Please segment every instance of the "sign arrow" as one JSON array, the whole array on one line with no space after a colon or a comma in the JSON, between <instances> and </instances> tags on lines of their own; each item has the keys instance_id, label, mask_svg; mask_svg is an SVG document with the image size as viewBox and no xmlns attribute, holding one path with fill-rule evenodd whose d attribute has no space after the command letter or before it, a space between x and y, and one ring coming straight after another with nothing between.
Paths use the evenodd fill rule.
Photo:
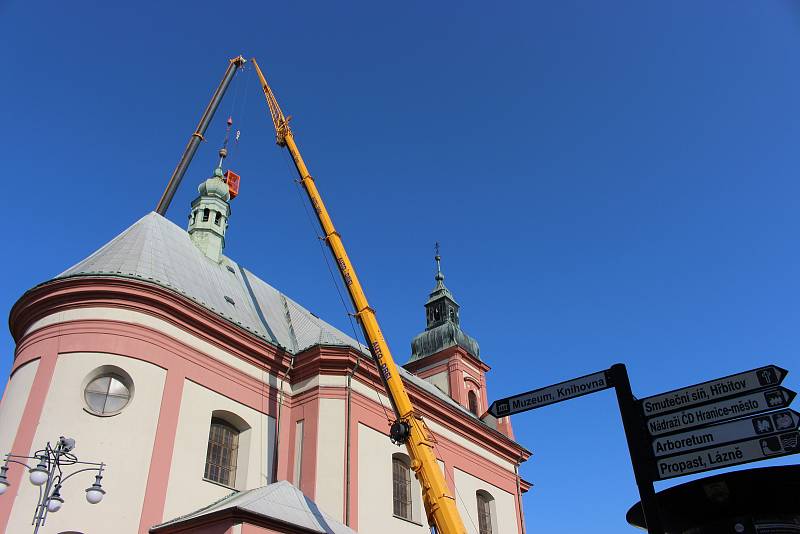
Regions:
<instances>
[{"instance_id":1,"label":"sign arrow","mask_svg":"<svg viewBox=\"0 0 800 534\"><path fill-rule=\"evenodd\" d=\"M779 387L742 396L727 399L711 404L707 404L689 409L652 418L647 421L647 428L652 436L660 435L731 420L744 416L749 416L781 408L787 408L795 397L796 393L783 387Z\"/></svg>"},{"instance_id":2,"label":"sign arrow","mask_svg":"<svg viewBox=\"0 0 800 534\"><path fill-rule=\"evenodd\" d=\"M488 410L495 417L503 417L585 395L611 387L605 371L599 372L524 393L492 402Z\"/></svg>"},{"instance_id":3,"label":"sign arrow","mask_svg":"<svg viewBox=\"0 0 800 534\"><path fill-rule=\"evenodd\" d=\"M682 409L735 395L747 393L768 387L780 385L789 371L773 365L763 367L675 390L654 396L645 398L640 401L646 417Z\"/></svg>"},{"instance_id":4,"label":"sign arrow","mask_svg":"<svg viewBox=\"0 0 800 534\"><path fill-rule=\"evenodd\" d=\"M752 439L700 451L687 453L656 460L656 480L663 480L685 475L767 459L790 455L800 452L800 432L796 431L770 436Z\"/></svg>"},{"instance_id":5,"label":"sign arrow","mask_svg":"<svg viewBox=\"0 0 800 534\"><path fill-rule=\"evenodd\" d=\"M717 446L750 438L767 436L772 434L797 430L800 426L800 414L791 409L778 411L721 424L705 427L687 432L665 436L653 440L652 446L655 457L661 457Z\"/></svg>"}]
</instances>

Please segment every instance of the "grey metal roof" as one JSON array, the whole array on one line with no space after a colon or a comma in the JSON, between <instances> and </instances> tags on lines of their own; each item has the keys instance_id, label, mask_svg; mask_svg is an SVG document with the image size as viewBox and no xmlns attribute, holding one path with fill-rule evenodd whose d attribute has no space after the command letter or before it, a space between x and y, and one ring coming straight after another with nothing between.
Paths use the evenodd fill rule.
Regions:
<instances>
[{"instance_id":1,"label":"grey metal roof","mask_svg":"<svg viewBox=\"0 0 800 534\"><path fill-rule=\"evenodd\" d=\"M315 503L287 481L281 481L263 487L241 492L235 492L220 500L206 507L189 514L155 526L151 530L166 526L185 522L206 515L233 508L253 513L323 534L357 534L354 530L338 522L320 510Z\"/></svg>"},{"instance_id":2,"label":"grey metal roof","mask_svg":"<svg viewBox=\"0 0 800 534\"><path fill-rule=\"evenodd\" d=\"M439 352L444 349L453 346L459 346L475 357L480 359L480 354L479 345L477 341L462 330L460 326L446 319L445 322L421 333L414 338L411 343L412 351L410 362L418 360Z\"/></svg>"},{"instance_id":3,"label":"grey metal roof","mask_svg":"<svg viewBox=\"0 0 800 534\"><path fill-rule=\"evenodd\" d=\"M294 354L316 345L333 345L354 347L369 356L368 348L324 321L226 256L219 265L207 257L193 244L187 232L155 212L150 212L90 256L58 275L57 279L85 276L129 277L154 283L181 294L270 343L278 345ZM479 419L432 384L398 366L402 378L458 410L466 417ZM233 304L226 300L226 296L233 300Z\"/></svg>"},{"instance_id":4,"label":"grey metal roof","mask_svg":"<svg viewBox=\"0 0 800 534\"><path fill-rule=\"evenodd\" d=\"M184 295L239 326L270 342L295 353L318 344L351 346L366 352L366 348L350 337L323 321L235 262L226 257L219 264L206 257L192 242L186 231L152 211L87 258L57 276L63 278L78 276L102 276L129 277L152 282Z\"/></svg>"}]
</instances>

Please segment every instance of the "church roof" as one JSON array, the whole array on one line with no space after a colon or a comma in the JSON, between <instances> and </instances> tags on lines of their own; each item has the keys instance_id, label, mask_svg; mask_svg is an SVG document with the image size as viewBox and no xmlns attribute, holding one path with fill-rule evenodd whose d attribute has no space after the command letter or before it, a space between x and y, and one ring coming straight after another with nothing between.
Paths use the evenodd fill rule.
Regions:
<instances>
[{"instance_id":1,"label":"church roof","mask_svg":"<svg viewBox=\"0 0 800 534\"><path fill-rule=\"evenodd\" d=\"M156 532L163 527L188 522L200 517L221 512L227 510L236 509L254 514L323 534L356 534L354 530L338 522L320 510L315 503L287 481L281 481L266 486L241 492L235 492L220 500L206 507L186 515L155 526L150 530Z\"/></svg>"},{"instance_id":2,"label":"church roof","mask_svg":"<svg viewBox=\"0 0 800 534\"><path fill-rule=\"evenodd\" d=\"M255 335L292 353L296 353L315 345L335 345L350 346L364 351L368 350L352 338L317 317L234 261L226 257L219 263L212 261L193 244L187 232L154 211L143 217L93 254L57 276L63 278L82 276L107 276L135 278L160 285L183 295Z\"/></svg>"},{"instance_id":3,"label":"church roof","mask_svg":"<svg viewBox=\"0 0 800 534\"><path fill-rule=\"evenodd\" d=\"M426 330L419 334L411 342L412 352L409 362L416 361L437 353L447 348L454 346L459 346L476 358L480 360L480 352L478 342L462 330L460 326L450 321L446 321L441 324Z\"/></svg>"},{"instance_id":4,"label":"church roof","mask_svg":"<svg viewBox=\"0 0 800 534\"><path fill-rule=\"evenodd\" d=\"M58 275L57 279L87 276L106 276L137 279L156 284L183 295L249 332L292 353L297 353L316 345L350 346L368 355L368 348L313 314L229 258L224 257L221 263L213 262L193 244L187 232L155 212L151 212L85 259ZM397 366L402 378L461 412L466 417L477 418L434 385Z\"/></svg>"},{"instance_id":5,"label":"church roof","mask_svg":"<svg viewBox=\"0 0 800 534\"><path fill-rule=\"evenodd\" d=\"M480 360L480 350L478 342L461 329L459 312L460 308L453 295L444 283L444 275L441 270L441 258L438 252L439 246L437 241L436 246L437 252L435 258L437 269L435 277L436 284L425 305L427 326L425 330L413 339L411 345L412 353L408 363L420 360L454 346L459 346L474 357Z\"/></svg>"}]
</instances>

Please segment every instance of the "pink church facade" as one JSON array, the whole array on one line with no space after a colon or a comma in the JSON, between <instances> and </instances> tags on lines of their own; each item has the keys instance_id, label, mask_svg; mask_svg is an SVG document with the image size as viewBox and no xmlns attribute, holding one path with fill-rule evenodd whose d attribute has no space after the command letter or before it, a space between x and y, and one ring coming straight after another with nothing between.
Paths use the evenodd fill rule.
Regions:
<instances>
[{"instance_id":1,"label":"pink church facade","mask_svg":"<svg viewBox=\"0 0 800 534\"><path fill-rule=\"evenodd\" d=\"M152 212L78 265L25 293L11 310L10 325L16 344L12 371L0 405L0 453L29 454L62 434L75 438L79 457L108 463L105 501L93 507L83 500L81 483L64 488L65 506L49 517L45 532L124 533L171 532L315 532L279 522L261 524L229 514L218 523L188 520L186 526L153 527L199 510L232 494L287 480L331 518L357 532L402 533L429 532L415 479L398 504L397 468L407 462L404 449L391 444L387 435L393 415L373 362L365 348L226 257L213 262L182 229ZM403 374L411 399L436 436L436 454L470 533L517 534L523 532L522 494L531 486L518 476L518 467L531 453L515 441L508 420L487 424L477 416L487 410L487 366L459 330L456 307L446 326L458 336L437 335L432 354L416 351ZM21 468L9 470L10 490L0 497L0 532L27 532L36 498ZM109 376L124 386L123 408L101 413L92 402L92 385ZM212 458L213 425L236 436L225 459ZM429 331L442 330L443 319L430 312Z\"/></svg>"}]
</instances>

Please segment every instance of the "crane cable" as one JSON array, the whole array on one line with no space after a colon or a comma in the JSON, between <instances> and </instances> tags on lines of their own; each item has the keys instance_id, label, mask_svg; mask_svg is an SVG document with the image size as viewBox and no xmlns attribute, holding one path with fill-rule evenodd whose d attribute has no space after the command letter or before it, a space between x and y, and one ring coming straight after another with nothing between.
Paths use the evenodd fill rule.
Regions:
<instances>
[{"instance_id":1,"label":"crane cable","mask_svg":"<svg viewBox=\"0 0 800 534\"><path fill-rule=\"evenodd\" d=\"M479 532L479 528L475 523L464 500L459 491L454 479L454 476L449 476L447 469L443 469L443 473L446 479L449 478L453 485L454 491L458 499L461 503L463 507L464 513L469 519L473 527L475 532ZM440 452L436 441L434 441L433 446L436 453L437 459L443 457Z\"/></svg>"},{"instance_id":2,"label":"crane cable","mask_svg":"<svg viewBox=\"0 0 800 534\"><path fill-rule=\"evenodd\" d=\"M320 250L331 278L332 283L338 295L350 324L353 334L353 338L363 347L368 347L366 340L363 339L363 332L359 332L355 325L353 319L355 315L351 310L343 296L337 277L334 274L327 252L323 243L325 239L319 235L317 225L315 225L307 204L304 197L299 180L292 178L293 182L295 183L299 201L302 205L315 237L320 247ZM387 422L392 423L393 420L384 404L377 384L371 380L373 387ZM284 158L291 177L294 173L292 171L292 165L289 155L283 150ZM360 365L362 350L358 349L359 354L356 366Z\"/></svg>"},{"instance_id":3,"label":"crane cable","mask_svg":"<svg viewBox=\"0 0 800 534\"><path fill-rule=\"evenodd\" d=\"M239 99L239 95L242 91L242 83L241 76L233 78L233 97L228 108L228 118L226 122L226 129L222 147L226 152L225 158L229 163L233 158L234 154L238 154L239 145L239 141L241 133L241 127L236 129L234 137L233 148L229 153L228 148L233 121L234 116L239 116L239 112L243 110L247 95L248 86L245 84L244 102L240 104ZM242 64L237 68L241 71L246 71L246 64ZM244 112L240 116L245 117ZM220 160L220 167L223 161ZM244 119L241 123L244 124Z\"/></svg>"},{"instance_id":4,"label":"crane cable","mask_svg":"<svg viewBox=\"0 0 800 534\"><path fill-rule=\"evenodd\" d=\"M246 109L248 98L250 84L244 82L244 91L243 100L239 108L242 112L241 126L236 130L234 138L234 145L232 151L232 156L238 154L239 148L239 142L241 131L244 127L246 116ZM244 71L242 75L247 76L246 72L252 72L252 69L249 68L248 64L244 64L239 68ZM238 97L238 87L234 96L234 102L235 104Z\"/></svg>"}]
</instances>

